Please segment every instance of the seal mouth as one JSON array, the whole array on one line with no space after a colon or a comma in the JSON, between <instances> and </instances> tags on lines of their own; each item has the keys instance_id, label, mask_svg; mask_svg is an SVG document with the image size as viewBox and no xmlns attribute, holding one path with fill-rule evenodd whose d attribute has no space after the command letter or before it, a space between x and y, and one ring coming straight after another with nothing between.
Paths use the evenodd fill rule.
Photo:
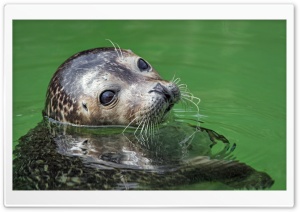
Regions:
<instances>
[{"instance_id":1,"label":"seal mouth","mask_svg":"<svg viewBox=\"0 0 300 212\"><path fill-rule=\"evenodd\" d=\"M172 108L173 108L174 104L169 104L169 105L166 109L164 113L165 116Z\"/></svg>"},{"instance_id":2,"label":"seal mouth","mask_svg":"<svg viewBox=\"0 0 300 212\"><path fill-rule=\"evenodd\" d=\"M173 101L171 100L173 100L171 96L171 95L163 93L159 91L154 90L150 90L152 91L149 91L149 93L154 92L160 94L160 95L163 100L161 101L163 101L168 105L165 110L164 109L163 116L164 116L171 110L174 105Z\"/></svg>"},{"instance_id":3,"label":"seal mouth","mask_svg":"<svg viewBox=\"0 0 300 212\"><path fill-rule=\"evenodd\" d=\"M177 94L172 91L174 90L170 90L168 89L160 83L158 83L148 92L150 93L154 92L159 94L167 105L168 105L165 110L164 109L163 116L164 116L169 112L177 101L175 98L176 95Z\"/></svg>"}]
</instances>

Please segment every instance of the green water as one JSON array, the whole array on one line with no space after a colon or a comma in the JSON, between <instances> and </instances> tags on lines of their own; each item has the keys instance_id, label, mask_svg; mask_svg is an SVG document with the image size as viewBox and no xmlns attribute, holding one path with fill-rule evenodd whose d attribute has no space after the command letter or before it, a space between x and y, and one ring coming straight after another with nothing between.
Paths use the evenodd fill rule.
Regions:
<instances>
[{"instance_id":1,"label":"green water","mask_svg":"<svg viewBox=\"0 0 300 212\"><path fill-rule=\"evenodd\" d=\"M53 73L64 60L75 53L86 49L112 45L104 39L110 39L126 49L130 49L150 62L164 79L172 79L174 75L181 78L181 82L188 84L189 89L193 94L201 99L200 112L204 117L202 126L214 130L223 135L232 142L238 144L234 154L238 160L244 162L258 170L266 172L276 181L271 190L286 190L286 21L276 21L139 21L14 21L13 26L13 138L15 147L19 137L25 134L39 122L42 118L41 114L44 104L46 89ZM192 187L197 189L198 184Z\"/></svg>"}]
</instances>

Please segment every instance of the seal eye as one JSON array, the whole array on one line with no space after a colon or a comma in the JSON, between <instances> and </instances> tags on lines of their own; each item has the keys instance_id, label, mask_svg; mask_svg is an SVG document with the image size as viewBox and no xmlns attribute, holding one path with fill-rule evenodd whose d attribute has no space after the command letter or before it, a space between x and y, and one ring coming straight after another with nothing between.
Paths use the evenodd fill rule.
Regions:
<instances>
[{"instance_id":1,"label":"seal eye","mask_svg":"<svg viewBox=\"0 0 300 212\"><path fill-rule=\"evenodd\" d=\"M111 91L112 90L109 90L102 92L99 98L100 99L100 103L105 106L106 106L112 103L115 98L115 92Z\"/></svg>"},{"instance_id":2,"label":"seal eye","mask_svg":"<svg viewBox=\"0 0 300 212\"><path fill-rule=\"evenodd\" d=\"M140 70L141 71L147 71L149 68L149 66L146 61L141 58L138 60L138 67Z\"/></svg>"}]
</instances>

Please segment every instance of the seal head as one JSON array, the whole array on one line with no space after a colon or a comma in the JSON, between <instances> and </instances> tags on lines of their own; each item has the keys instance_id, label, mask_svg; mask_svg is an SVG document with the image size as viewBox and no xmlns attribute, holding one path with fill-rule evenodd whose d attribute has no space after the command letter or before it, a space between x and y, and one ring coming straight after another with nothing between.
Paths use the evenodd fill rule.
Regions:
<instances>
[{"instance_id":1,"label":"seal head","mask_svg":"<svg viewBox=\"0 0 300 212\"><path fill-rule=\"evenodd\" d=\"M96 48L77 53L65 61L57 70L51 80L47 91L45 107L43 111L43 115L60 122L78 125L125 125L138 126L144 123L159 123L163 121L166 114L180 98L180 92L178 87L175 83L163 80L149 63L129 50L120 49L118 52L115 48Z\"/></svg>"}]
</instances>

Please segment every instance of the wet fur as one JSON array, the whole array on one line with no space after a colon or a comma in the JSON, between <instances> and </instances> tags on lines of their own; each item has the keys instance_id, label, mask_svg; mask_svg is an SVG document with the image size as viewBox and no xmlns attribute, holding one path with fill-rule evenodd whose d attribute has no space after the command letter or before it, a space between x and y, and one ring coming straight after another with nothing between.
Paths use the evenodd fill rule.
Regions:
<instances>
[{"instance_id":1,"label":"wet fur","mask_svg":"<svg viewBox=\"0 0 300 212\"><path fill-rule=\"evenodd\" d=\"M153 68L148 72L141 72L138 68L136 64L138 56L127 50L121 50L122 56L113 48L97 48L76 54L70 58L60 66L52 78L48 88L45 107L43 114L48 117L61 122L79 125L129 125L138 126L147 121L153 123L158 123L162 122L165 110L171 105L175 104L180 98L180 93L179 89L175 83L163 80ZM99 96L103 90L114 90L117 94L117 101L111 106L102 106L99 101ZM174 97L171 102L166 101L156 92L150 92L158 83L162 84Z\"/></svg>"}]
</instances>

